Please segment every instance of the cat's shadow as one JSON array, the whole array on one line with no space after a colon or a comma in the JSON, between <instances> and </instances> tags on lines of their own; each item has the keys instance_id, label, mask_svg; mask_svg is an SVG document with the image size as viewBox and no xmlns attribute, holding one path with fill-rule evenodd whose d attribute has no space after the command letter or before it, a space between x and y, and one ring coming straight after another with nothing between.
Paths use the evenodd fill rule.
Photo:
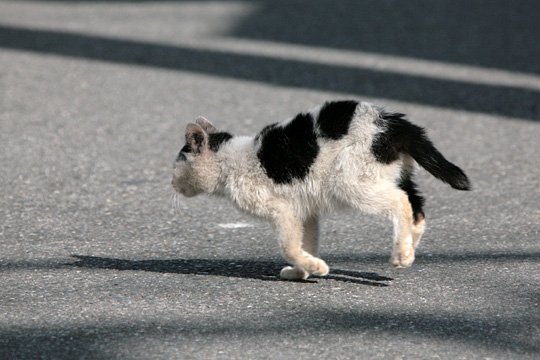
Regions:
<instances>
[{"instance_id":1,"label":"cat's shadow","mask_svg":"<svg viewBox=\"0 0 540 360\"><path fill-rule=\"evenodd\" d=\"M142 260L131 260L92 256L72 255L77 261L65 265L86 268L111 269L119 270L142 271L165 273L219 276L243 278L270 281L280 281L278 274L284 265L276 261L260 260L214 259L172 259L162 260L158 259ZM371 272L360 272L348 270L332 269L330 274L324 277L314 277L302 282L315 283L319 280L327 279L363 285L383 287L388 286L387 282L394 279Z\"/></svg>"}]
</instances>

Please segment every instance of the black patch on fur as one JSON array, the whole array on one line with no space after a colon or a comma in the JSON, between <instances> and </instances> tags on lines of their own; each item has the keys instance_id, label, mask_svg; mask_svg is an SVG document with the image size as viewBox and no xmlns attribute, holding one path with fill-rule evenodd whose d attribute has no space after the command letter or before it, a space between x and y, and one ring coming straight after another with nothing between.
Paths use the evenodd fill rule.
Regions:
<instances>
[{"instance_id":1,"label":"black patch on fur","mask_svg":"<svg viewBox=\"0 0 540 360\"><path fill-rule=\"evenodd\" d=\"M260 140L259 139L265 136L267 132L268 132L278 126L278 123L273 123L271 124L266 126L255 136L255 140L256 142Z\"/></svg>"},{"instance_id":2,"label":"black patch on fur","mask_svg":"<svg viewBox=\"0 0 540 360\"><path fill-rule=\"evenodd\" d=\"M266 127L257 135L256 140L261 142L260 148L257 154L258 158L268 177L272 179L275 183L282 184L289 183L296 179L304 179L307 175L319 152L319 148L314 130L313 117L309 114L299 114L285 126L280 126L277 124L273 124Z\"/></svg>"},{"instance_id":3,"label":"black patch on fur","mask_svg":"<svg viewBox=\"0 0 540 360\"><path fill-rule=\"evenodd\" d=\"M407 124L411 124L407 122L404 118L405 115L400 113L388 113L382 112L377 120L375 120L375 125L383 131L376 134L371 147L371 151L377 160L382 163L388 164L397 160L403 147L401 143L410 142L412 139L406 139L406 136L411 136L410 131L406 131Z\"/></svg>"},{"instance_id":4,"label":"black patch on fur","mask_svg":"<svg viewBox=\"0 0 540 360\"><path fill-rule=\"evenodd\" d=\"M320 132L321 137L336 140L340 139L347 134L349 127L351 121L358 104L356 101L336 101L332 102L326 102L322 107L318 116L317 122Z\"/></svg>"},{"instance_id":5,"label":"black patch on fur","mask_svg":"<svg viewBox=\"0 0 540 360\"><path fill-rule=\"evenodd\" d=\"M371 151L377 160L382 163L388 164L397 160L401 154L409 154L425 169L438 179L447 183L454 188L460 190L470 190L470 185L469 180L465 174L461 169L444 158L444 157L434 146L427 136L423 128L411 123L404 118L405 114L381 112L379 118L375 121L375 125L382 130L374 136Z\"/></svg>"},{"instance_id":6,"label":"black patch on fur","mask_svg":"<svg viewBox=\"0 0 540 360\"><path fill-rule=\"evenodd\" d=\"M224 132L219 132L217 133L213 133L209 134L209 147L212 151L217 152L222 144L228 141L233 137L230 133Z\"/></svg>"},{"instance_id":7,"label":"black patch on fur","mask_svg":"<svg viewBox=\"0 0 540 360\"><path fill-rule=\"evenodd\" d=\"M406 171L402 171L401 177L398 184L399 187L406 192L413 211L414 221L416 223L420 220L425 218L425 214L423 210L423 206L426 200L421 196L419 191L418 191L416 183L413 182L412 178L412 174Z\"/></svg>"}]
</instances>

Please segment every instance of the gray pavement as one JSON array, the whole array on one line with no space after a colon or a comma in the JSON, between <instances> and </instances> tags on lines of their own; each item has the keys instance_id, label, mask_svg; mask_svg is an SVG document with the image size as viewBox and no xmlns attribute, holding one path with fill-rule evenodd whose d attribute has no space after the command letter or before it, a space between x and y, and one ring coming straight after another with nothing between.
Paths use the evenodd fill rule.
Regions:
<instances>
[{"instance_id":1,"label":"gray pavement","mask_svg":"<svg viewBox=\"0 0 540 360\"><path fill-rule=\"evenodd\" d=\"M0 359L315 359L537 359L540 355L540 160L540 52L537 2L425 1L293 1L0 1L0 307ZM203 113L221 128L239 134L254 133L265 124L287 118L327 99L353 98L374 102L409 115L410 119L426 128L440 150L468 173L475 187L471 193L456 192L421 171L417 179L427 199L428 228L412 269L396 270L389 266L391 227L386 220L355 213L331 214L323 221L321 254L331 267L331 275L306 282L282 282L276 276L283 263L270 227L235 210L228 202L204 197L182 200L176 209L171 202L170 170L187 122Z\"/></svg>"}]
</instances>

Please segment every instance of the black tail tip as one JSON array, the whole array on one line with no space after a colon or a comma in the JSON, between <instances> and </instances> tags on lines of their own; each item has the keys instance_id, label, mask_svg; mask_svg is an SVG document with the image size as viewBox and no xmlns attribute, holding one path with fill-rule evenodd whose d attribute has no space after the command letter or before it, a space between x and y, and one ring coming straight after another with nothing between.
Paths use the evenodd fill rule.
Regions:
<instances>
[{"instance_id":1,"label":"black tail tip","mask_svg":"<svg viewBox=\"0 0 540 360\"><path fill-rule=\"evenodd\" d=\"M459 190L466 191L470 191L471 189L471 185L469 180L467 176L463 173L461 173L461 174L453 179L453 181L449 182L452 188Z\"/></svg>"}]
</instances>

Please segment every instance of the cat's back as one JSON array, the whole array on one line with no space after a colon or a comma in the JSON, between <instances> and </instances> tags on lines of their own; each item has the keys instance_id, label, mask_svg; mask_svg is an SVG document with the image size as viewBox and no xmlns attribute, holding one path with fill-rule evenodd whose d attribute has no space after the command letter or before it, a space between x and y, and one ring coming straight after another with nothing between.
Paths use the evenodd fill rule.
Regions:
<instances>
[{"instance_id":1,"label":"cat's back","mask_svg":"<svg viewBox=\"0 0 540 360\"><path fill-rule=\"evenodd\" d=\"M377 115L377 109L368 103L348 100L346 101L330 101L307 112L297 114L295 117L284 122L271 124L262 129L255 137L255 145L256 155L267 176L276 184L289 184L306 179L319 162L326 163L343 148L355 144L369 146L376 128L374 121Z\"/></svg>"},{"instance_id":2,"label":"cat's back","mask_svg":"<svg viewBox=\"0 0 540 360\"><path fill-rule=\"evenodd\" d=\"M330 101L310 111L313 117L318 137L322 140L323 145L335 141L344 140L348 143L352 141L357 142L363 140L370 140L376 128L375 123L379 113L379 108L369 103L350 100L344 101Z\"/></svg>"}]
</instances>

